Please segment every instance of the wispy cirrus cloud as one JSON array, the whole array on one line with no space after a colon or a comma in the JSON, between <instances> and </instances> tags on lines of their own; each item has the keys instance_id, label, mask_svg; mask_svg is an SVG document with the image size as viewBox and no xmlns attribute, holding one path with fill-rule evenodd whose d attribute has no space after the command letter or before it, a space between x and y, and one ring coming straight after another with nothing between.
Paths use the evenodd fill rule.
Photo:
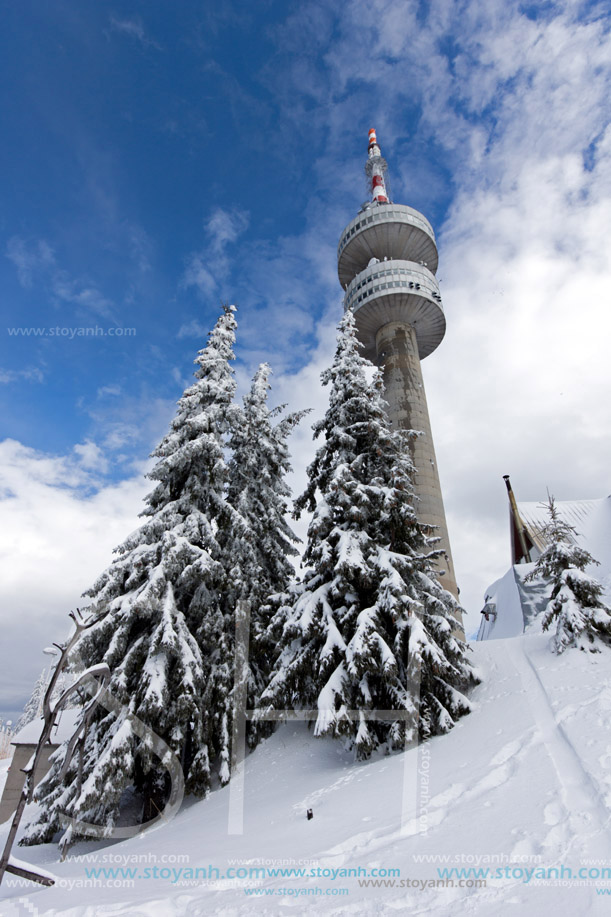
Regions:
<instances>
[{"instance_id":1,"label":"wispy cirrus cloud","mask_svg":"<svg viewBox=\"0 0 611 917\"><path fill-rule=\"evenodd\" d=\"M98 398L111 397L120 397L122 393L121 386L114 384L112 385L102 386L98 388L96 394Z\"/></svg>"},{"instance_id":2,"label":"wispy cirrus cloud","mask_svg":"<svg viewBox=\"0 0 611 917\"><path fill-rule=\"evenodd\" d=\"M35 276L46 271L55 264L55 256L53 250L47 241L42 239L29 245L21 236L13 236L8 240L5 255L15 265L20 283L24 288L32 287Z\"/></svg>"},{"instance_id":3,"label":"wispy cirrus cloud","mask_svg":"<svg viewBox=\"0 0 611 917\"><path fill-rule=\"evenodd\" d=\"M145 47L151 47L159 51L163 50L160 44L149 36L140 17L135 17L131 19L122 19L112 16L110 20L111 29L135 39Z\"/></svg>"},{"instance_id":4,"label":"wispy cirrus cloud","mask_svg":"<svg viewBox=\"0 0 611 917\"><path fill-rule=\"evenodd\" d=\"M54 296L63 303L68 303L79 307L87 312L113 320L115 319L114 303L107 297L93 284L83 279L74 279L65 271L57 271L54 276L51 285Z\"/></svg>"},{"instance_id":5,"label":"wispy cirrus cloud","mask_svg":"<svg viewBox=\"0 0 611 917\"><path fill-rule=\"evenodd\" d=\"M194 287L204 296L208 296L219 291L229 272L230 264L228 249L248 228L250 217L249 212L236 209L229 210L218 207L209 216L204 224L205 242L201 249L190 254L186 260L186 266L181 283L184 288Z\"/></svg>"},{"instance_id":6,"label":"wispy cirrus cloud","mask_svg":"<svg viewBox=\"0 0 611 917\"><path fill-rule=\"evenodd\" d=\"M20 236L12 236L7 243L6 255L15 265L20 283L24 288L31 288L37 283L44 285L58 302L73 305L90 314L99 315L114 321L114 303L90 279L82 277L74 277L67 271L58 265L54 251L46 241L42 240L29 244Z\"/></svg>"},{"instance_id":7,"label":"wispy cirrus cloud","mask_svg":"<svg viewBox=\"0 0 611 917\"><path fill-rule=\"evenodd\" d=\"M44 374L42 370L36 367L19 370L6 370L0 369L0 384L6 384L21 381L25 381L44 382Z\"/></svg>"},{"instance_id":8,"label":"wispy cirrus cloud","mask_svg":"<svg viewBox=\"0 0 611 917\"><path fill-rule=\"evenodd\" d=\"M188 322L181 325L177 334L178 339L189 338L198 338L203 341L205 341L209 331L199 319L193 319Z\"/></svg>"}]
</instances>

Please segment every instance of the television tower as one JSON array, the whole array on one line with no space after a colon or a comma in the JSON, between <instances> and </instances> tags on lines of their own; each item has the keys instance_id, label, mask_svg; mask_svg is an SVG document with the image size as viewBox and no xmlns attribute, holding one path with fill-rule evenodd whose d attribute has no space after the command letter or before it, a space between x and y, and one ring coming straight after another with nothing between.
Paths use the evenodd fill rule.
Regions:
<instances>
[{"instance_id":1,"label":"television tower","mask_svg":"<svg viewBox=\"0 0 611 917\"><path fill-rule=\"evenodd\" d=\"M410 445L415 470L416 511L420 522L437 527L433 534L440 539L436 546L444 552L436 564L439 571L445 571L440 582L457 597L457 589L420 361L437 349L444 336L446 324L437 279L438 254L433 229L425 217L413 208L391 203L385 177L387 164L381 155L374 130L370 130L367 162L365 168L371 187L371 198L342 232L338 247L338 272L340 282L345 291L344 308L353 310L364 355L382 369L390 419L395 428L422 431Z\"/></svg>"}]
</instances>

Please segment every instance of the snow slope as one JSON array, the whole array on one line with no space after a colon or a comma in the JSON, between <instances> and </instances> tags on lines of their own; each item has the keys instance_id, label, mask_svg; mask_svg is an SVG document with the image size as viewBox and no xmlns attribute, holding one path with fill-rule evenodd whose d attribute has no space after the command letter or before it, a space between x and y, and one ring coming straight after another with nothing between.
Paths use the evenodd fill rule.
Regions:
<instances>
[{"instance_id":1,"label":"snow slope","mask_svg":"<svg viewBox=\"0 0 611 917\"><path fill-rule=\"evenodd\" d=\"M247 760L243 834L228 834L230 786L201 802L188 804L169 825L103 849L99 843L74 847L69 860L58 864L56 847L17 848L18 857L51 869L60 880L51 890L24 885L0 888L1 917L30 914L76 917L156 917L315 914L393 915L407 911L417 915L537 915L553 912L555 917L609 913L611 884L599 878L603 860L611 867L609 820L611 813L611 656L568 651L559 659L548 652L546 634L477 643L473 653L486 681L473 692L474 713L460 721L451 733L404 753L357 765L332 739L314 739L303 724L284 726ZM361 887L357 876L269 877L259 879L189 881L187 873L145 878L145 869L217 868L221 874L248 861L257 866L316 869L399 869L400 876L384 879L389 885ZM429 887L442 868L502 870L500 878L488 874L486 887L458 887L460 879L454 875L454 887ZM101 888L87 888L86 869L107 867L136 869L131 889L122 878L100 880ZM551 866L565 878L537 878ZM185 856L178 866L161 858ZM117 859L113 864L100 861L109 852ZM397 883L419 880L419 888ZM309 822L304 815L311 806L314 816Z\"/></svg>"}]
</instances>

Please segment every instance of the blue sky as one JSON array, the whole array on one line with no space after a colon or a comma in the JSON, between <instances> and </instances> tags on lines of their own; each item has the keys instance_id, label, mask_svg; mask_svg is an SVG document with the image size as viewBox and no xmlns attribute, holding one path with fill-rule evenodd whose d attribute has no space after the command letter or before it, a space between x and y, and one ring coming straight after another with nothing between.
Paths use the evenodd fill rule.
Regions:
<instances>
[{"instance_id":1,"label":"blue sky","mask_svg":"<svg viewBox=\"0 0 611 917\"><path fill-rule=\"evenodd\" d=\"M64 634L66 613L111 558L111 551L138 522L150 449L163 434L222 300L238 303L237 369L241 391L262 359L274 366L274 399L323 412L326 394L317 381L331 357L342 298L336 272L337 237L367 196L363 170L369 127L375 127L389 167L393 199L420 209L435 226L440 250L439 276L448 325L445 341L423 366L459 583L475 628L484 588L508 565L508 536L503 473L511 472L519 500L542 500L547 486L560 499L603 496L609 492L608 357L611 203L611 134L608 129L611 70L609 2L518 3L513 0L345 0L341 2L88 2L24 0L4 5L1 43L0 266L3 324L0 330L0 582L5 682L0 690L0 713L17 711L45 660L38 649ZM307 421L293 439L294 488L300 488L314 447ZM66 329L39 337L9 333L16 328ZM105 334L81 338L79 328L100 328Z\"/></svg>"}]
</instances>

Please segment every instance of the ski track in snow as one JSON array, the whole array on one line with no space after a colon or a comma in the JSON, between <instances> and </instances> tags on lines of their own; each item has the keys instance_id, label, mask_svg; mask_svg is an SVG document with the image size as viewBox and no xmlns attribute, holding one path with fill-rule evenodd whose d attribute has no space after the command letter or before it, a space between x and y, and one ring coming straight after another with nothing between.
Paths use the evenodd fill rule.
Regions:
<instances>
[{"instance_id":1,"label":"ski track in snow","mask_svg":"<svg viewBox=\"0 0 611 917\"><path fill-rule=\"evenodd\" d=\"M529 706L555 770L561 799L572 837L578 839L571 842L571 846L578 843L583 846L585 855L593 853L589 849L591 839L597 838L597 855L602 857L601 844L605 850L604 854L611 862L611 844L609 834L609 819L602 818L600 812L606 812L605 801L584 765L578 752L555 715L546 690L528 652L525 641L511 641L509 652L523 683L529 699ZM545 807L546 823L556 826L560 820L557 802Z\"/></svg>"},{"instance_id":2,"label":"ski track in snow","mask_svg":"<svg viewBox=\"0 0 611 917\"><path fill-rule=\"evenodd\" d=\"M439 827L450 813L452 803L460 801L461 804L475 802L490 790L499 787L508 782L516 772L520 760L524 759L535 739L532 729L530 738L522 742L514 741L508 743L491 759L490 765L494 768L470 786L459 783L451 784L448 788L432 797L428 802L429 812L427 818L427 830ZM377 852L402 840L422 833L419 817L415 815L399 829L390 832L385 828L353 836L323 853L322 858L332 858L336 867L363 855Z\"/></svg>"}]
</instances>

